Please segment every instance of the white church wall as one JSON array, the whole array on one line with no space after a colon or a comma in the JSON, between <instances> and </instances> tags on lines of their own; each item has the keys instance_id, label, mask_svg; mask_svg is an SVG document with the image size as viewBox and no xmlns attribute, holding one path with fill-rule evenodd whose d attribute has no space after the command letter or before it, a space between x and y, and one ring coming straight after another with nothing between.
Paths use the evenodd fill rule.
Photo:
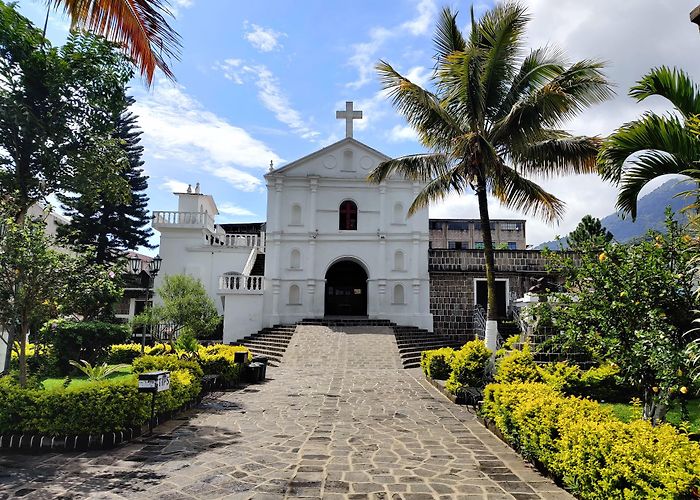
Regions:
<instances>
[{"instance_id":1,"label":"white church wall","mask_svg":"<svg viewBox=\"0 0 700 500\"><path fill-rule=\"evenodd\" d=\"M258 331L262 328L262 309L263 295L228 294L223 296L224 306L224 323L223 342L227 344L232 342L236 342L240 340L244 337Z\"/></svg>"}]
</instances>

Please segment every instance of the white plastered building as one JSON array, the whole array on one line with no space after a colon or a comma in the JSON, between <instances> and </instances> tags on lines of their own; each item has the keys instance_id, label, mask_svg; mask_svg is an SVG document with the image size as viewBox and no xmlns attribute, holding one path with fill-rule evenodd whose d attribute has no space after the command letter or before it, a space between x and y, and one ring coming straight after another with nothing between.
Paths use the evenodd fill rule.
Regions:
<instances>
[{"instance_id":1,"label":"white plastered building","mask_svg":"<svg viewBox=\"0 0 700 500\"><path fill-rule=\"evenodd\" d=\"M163 259L158 281L168 274L187 273L200 279L224 316L224 342L233 342L262 328L280 324L293 324L303 319L346 316L386 319L401 325L415 326L432 331L428 266L428 213L425 209L407 218L407 210L423 185L394 176L379 184L371 184L366 180L369 172L389 157L352 138L352 121L348 119L347 138L268 173L265 177L267 186L267 220L265 224L216 224L218 211L212 197L201 193L199 187L178 195L178 210L173 212L154 212L154 228L161 233L160 254ZM358 117L349 105L350 117Z\"/></svg>"}]
</instances>

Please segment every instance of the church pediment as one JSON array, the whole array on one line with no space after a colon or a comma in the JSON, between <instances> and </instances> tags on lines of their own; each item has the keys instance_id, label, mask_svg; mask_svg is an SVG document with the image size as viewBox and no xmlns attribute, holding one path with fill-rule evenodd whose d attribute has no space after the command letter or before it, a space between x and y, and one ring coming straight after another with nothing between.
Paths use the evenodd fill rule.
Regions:
<instances>
[{"instance_id":1,"label":"church pediment","mask_svg":"<svg viewBox=\"0 0 700 500\"><path fill-rule=\"evenodd\" d=\"M382 153L358 141L351 137L347 137L337 142L270 172L266 176L302 177L311 176L342 178L364 178L381 162L391 158Z\"/></svg>"}]
</instances>

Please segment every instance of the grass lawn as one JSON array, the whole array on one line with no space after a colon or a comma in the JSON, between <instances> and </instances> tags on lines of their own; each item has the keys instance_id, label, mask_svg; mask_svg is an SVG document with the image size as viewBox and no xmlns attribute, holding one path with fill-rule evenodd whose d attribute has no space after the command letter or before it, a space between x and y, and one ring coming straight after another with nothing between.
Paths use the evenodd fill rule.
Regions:
<instances>
[{"instance_id":1,"label":"grass lawn","mask_svg":"<svg viewBox=\"0 0 700 500\"><path fill-rule=\"evenodd\" d=\"M604 407L610 409L616 417L625 422L629 422L636 419L642 408L636 409L630 404L618 403L599 403ZM688 401L688 409L690 416L690 423L689 432L694 433L700 433L700 398L696 398ZM681 422L680 408L676 406L669 410L667 417L667 421L672 424L678 426Z\"/></svg>"},{"instance_id":2,"label":"grass lawn","mask_svg":"<svg viewBox=\"0 0 700 500\"><path fill-rule=\"evenodd\" d=\"M121 370L114 372L105 378L112 380L130 378L132 375L132 366L126 366ZM52 389L63 386L65 378L47 378L42 382L44 389ZM85 375L79 375L81 376L75 375L71 381L69 387L78 387L90 383Z\"/></svg>"}]
</instances>

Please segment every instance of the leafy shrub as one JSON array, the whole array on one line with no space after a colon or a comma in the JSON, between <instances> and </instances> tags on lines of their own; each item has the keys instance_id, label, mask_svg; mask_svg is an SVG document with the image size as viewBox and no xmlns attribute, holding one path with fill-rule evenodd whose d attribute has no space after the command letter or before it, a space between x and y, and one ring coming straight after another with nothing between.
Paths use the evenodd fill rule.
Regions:
<instances>
[{"instance_id":1,"label":"leafy shrub","mask_svg":"<svg viewBox=\"0 0 700 500\"><path fill-rule=\"evenodd\" d=\"M454 353L454 349L447 347L438 349L423 351L421 354L421 367L424 374L428 377L438 380L444 380L448 378L451 372L451 363Z\"/></svg>"},{"instance_id":2,"label":"leafy shrub","mask_svg":"<svg viewBox=\"0 0 700 500\"><path fill-rule=\"evenodd\" d=\"M201 347L195 336L188 330L184 330L177 338L174 343L175 348L188 352L197 353L200 347Z\"/></svg>"},{"instance_id":3,"label":"leafy shrub","mask_svg":"<svg viewBox=\"0 0 700 500\"><path fill-rule=\"evenodd\" d=\"M55 351L51 345L27 343L25 349L28 372L32 375L40 378L53 376L59 374L57 357ZM11 352L10 370L19 370L19 345L16 341Z\"/></svg>"},{"instance_id":4,"label":"leafy shrub","mask_svg":"<svg viewBox=\"0 0 700 500\"><path fill-rule=\"evenodd\" d=\"M582 371L577 365L570 365L565 361L554 363L549 363L542 365L537 365L536 367L540 380L553 388L567 394L571 394L582 395L575 392L581 385L581 377Z\"/></svg>"},{"instance_id":5,"label":"leafy shrub","mask_svg":"<svg viewBox=\"0 0 700 500\"><path fill-rule=\"evenodd\" d=\"M455 394L462 389L481 385L485 379L486 370L492 353L481 340L474 340L466 343L461 349L455 351L451 363L451 372L449 378L446 383L446 389L451 393Z\"/></svg>"},{"instance_id":6,"label":"leafy shrub","mask_svg":"<svg viewBox=\"0 0 700 500\"><path fill-rule=\"evenodd\" d=\"M496 368L496 372L494 378L496 382L503 383L527 382L538 381L541 379L532 355L529 344L524 344L521 350L513 350L497 361Z\"/></svg>"},{"instance_id":7,"label":"leafy shrub","mask_svg":"<svg viewBox=\"0 0 700 500\"><path fill-rule=\"evenodd\" d=\"M60 388L51 390L23 389L8 377L0 378L0 434L15 432L33 432L51 435L63 435L119 431L127 428L144 424L150 416L150 394L139 393L135 376L126 380L106 380L76 387ZM158 413L176 410L197 397L201 390L200 379L188 370L171 371L171 388L156 395L156 409Z\"/></svg>"},{"instance_id":8,"label":"leafy shrub","mask_svg":"<svg viewBox=\"0 0 700 500\"><path fill-rule=\"evenodd\" d=\"M157 356L149 355L145 355L134 360L132 364L135 373L140 373L165 370L173 372L177 370L189 370L196 378L201 378L204 374L199 364L195 361L191 361L179 359L176 355L163 355Z\"/></svg>"},{"instance_id":9,"label":"leafy shrub","mask_svg":"<svg viewBox=\"0 0 700 500\"><path fill-rule=\"evenodd\" d=\"M634 393L633 388L626 386L621 380L619 376L619 366L606 363L582 372L579 384L575 389L575 395L588 396L594 399L604 401L620 401L628 402Z\"/></svg>"},{"instance_id":10,"label":"leafy shrub","mask_svg":"<svg viewBox=\"0 0 700 500\"><path fill-rule=\"evenodd\" d=\"M58 358L58 369L63 375L70 371L69 360L84 359L92 363L99 357L105 356L110 345L124 342L130 335L128 325L108 323L100 321L85 321L81 322L61 319L49 321L42 329L41 336L43 341L52 344Z\"/></svg>"},{"instance_id":11,"label":"leafy shrub","mask_svg":"<svg viewBox=\"0 0 700 500\"><path fill-rule=\"evenodd\" d=\"M145 354L156 356L156 355L171 354L173 350L171 345L167 343L159 343L152 346L146 346Z\"/></svg>"},{"instance_id":12,"label":"leafy shrub","mask_svg":"<svg viewBox=\"0 0 700 500\"><path fill-rule=\"evenodd\" d=\"M241 364L234 363L234 357L236 352L247 352L247 361L252 360L252 355L246 347L242 346L231 346L223 344L215 344L210 346L200 348L198 354L198 361L203 370L204 374L216 374L220 375L222 382L227 385L233 384L240 378L243 368Z\"/></svg>"},{"instance_id":13,"label":"leafy shrub","mask_svg":"<svg viewBox=\"0 0 700 500\"><path fill-rule=\"evenodd\" d=\"M121 364L123 363L130 364L141 355L141 344L133 343L126 344L116 344L109 346L109 350L103 360L109 364ZM149 353L147 346L146 353Z\"/></svg>"},{"instance_id":14,"label":"leafy shrub","mask_svg":"<svg viewBox=\"0 0 700 500\"><path fill-rule=\"evenodd\" d=\"M528 458L536 459L561 480L574 494L583 499L605 499L657 498L662 499L691 498L691 491L700 487L700 446L667 424L654 427L644 420L624 424L593 401L565 396L549 386L541 383L516 383L512 384L494 384L487 386L481 411L484 416L490 418L511 444Z\"/></svg>"}]
</instances>

